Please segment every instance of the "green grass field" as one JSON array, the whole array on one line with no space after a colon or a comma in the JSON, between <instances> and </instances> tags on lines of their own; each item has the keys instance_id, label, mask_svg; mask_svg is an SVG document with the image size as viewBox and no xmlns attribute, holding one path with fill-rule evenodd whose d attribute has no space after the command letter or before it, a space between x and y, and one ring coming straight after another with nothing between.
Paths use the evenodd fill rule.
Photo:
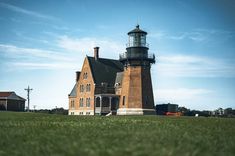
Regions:
<instances>
[{"instance_id":1,"label":"green grass field","mask_svg":"<svg viewBox=\"0 0 235 156\"><path fill-rule=\"evenodd\" d=\"M144 116L112 116L108 117L100 116L70 116L30 113L0 112L0 155L12 156L17 155L27 156L48 155L53 155L57 156L64 155L68 156L71 155L82 156L91 155L95 156L118 155L125 156L134 155L175 156L207 155L216 156L214 155L225 156L235 156L235 119L230 118L178 117Z\"/></svg>"}]
</instances>

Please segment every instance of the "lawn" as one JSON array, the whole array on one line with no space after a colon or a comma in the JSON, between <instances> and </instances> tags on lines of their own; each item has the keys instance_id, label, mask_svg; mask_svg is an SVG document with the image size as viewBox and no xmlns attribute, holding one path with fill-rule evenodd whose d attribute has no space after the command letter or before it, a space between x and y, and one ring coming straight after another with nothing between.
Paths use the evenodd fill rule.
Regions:
<instances>
[{"instance_id":1,"label":"lawn","mask_svg":"<svg viewBox=\"0 0 235 156\"><path fill-rule=\"evenodd\" d=\"M70 116L30 113L0 112L0 156L10 156L19 155L25 156L52 155L59 156L65 155L98 156L114 155L123 156L128 155L165 156L185 156L198 155L225 156L235 156L235 118L229 118L183 117L144 116L112 116L108 117L100 116Z\"/></svg>"}]
</instances>

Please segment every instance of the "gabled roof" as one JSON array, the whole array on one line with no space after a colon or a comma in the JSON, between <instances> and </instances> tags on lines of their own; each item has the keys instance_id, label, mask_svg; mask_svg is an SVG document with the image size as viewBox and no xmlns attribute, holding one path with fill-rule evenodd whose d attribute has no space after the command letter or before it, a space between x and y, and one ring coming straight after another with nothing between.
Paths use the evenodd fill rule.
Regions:
<instances>
[{"instance_id":1,"label":"gabled roof","mask_svg":"<svg viewBox=\"0 0 235 156\"><path fill-rule=\"evenodd\" d=\"M27 100L23 98L17 95L17 96L19 99L18 100L26 101Z\"/></svg>"},{"instance_id":2,"label":"gabled roof","mask_svg":"<svg viewBox=\"0 0 235 156\"><path fill-rule=\"evenodd\" d=\"M14 92L10 91L12 92L0 92L0 99L7 99L16 100L25 101L27 100L19 96Z\"/></svg>"},{"instance_id":3,"label":"gabled roof","mask_svg":"<svg viewBox=\"0 0 235 156\"><path fill-rule=\"evenodd\" d=\"M77 83L76 83L73 88L69 95L69 97L76 97L77 93L76 89L77 87Z\"/></svg>"},{"instance_id":4,"label":"gabled roof","mask_svg":"<svg viewBox=\"0 0 235 156\"><path fill-rule=\"evenodd\" d=\"M120 61L111 59L99 58L96 61L94 57L91 57L87 56L90 66L93 77L95 84L99 85L104 82L107 83L108 83L109 86L114 86L116 77L116 73L118 72L122 72L123 70L123 65Z\"/></svg>"},{"instance_id":5,"label":"gabled roof","mask_svg":"<svg viewBox=\"0 0 235 156\"><path fill-rule=\"evenodd\" d=\"M0 97L6 97L4 98L8 97L13 93L15 92L0 92Z\"/></svg>"}]
</instances>

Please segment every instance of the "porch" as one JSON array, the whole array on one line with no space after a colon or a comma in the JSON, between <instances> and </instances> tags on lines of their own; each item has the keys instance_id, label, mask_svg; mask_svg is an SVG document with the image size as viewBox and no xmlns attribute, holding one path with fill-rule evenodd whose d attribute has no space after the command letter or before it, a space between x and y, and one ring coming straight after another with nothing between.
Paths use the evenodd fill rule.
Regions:
<instances>
[{"instance_id":1,"label":"porch","mask_svg":"<svg viewBox=\"0 0 235 156\"><path fill-rule=\"evenodd\" d=\"M94 111L96 115L106 115L110 113L113 115L117 115L116 114L118 108L119 102L119 95L113 94L96 94L95 97L95 105L94 109L95 109Z\"/></svg>"}]
</instances>

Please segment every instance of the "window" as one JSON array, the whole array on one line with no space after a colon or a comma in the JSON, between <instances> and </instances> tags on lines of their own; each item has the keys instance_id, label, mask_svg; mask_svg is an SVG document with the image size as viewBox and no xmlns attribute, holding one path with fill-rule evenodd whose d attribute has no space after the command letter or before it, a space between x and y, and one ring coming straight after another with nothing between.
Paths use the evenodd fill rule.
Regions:
<instances>
[{"instance_id":1,"label":"window","mask_svg":"<svg viewBox=\"0 0 235 156\"><path fill-rule=\"evenodd\" d=\"M74 108L74 100L71 100L71 108Z\"/></svg>"},{"instance_id":2,"label":"window","mask_svg":"<svg viewBox=\"0 0 235 156\"><path fill-rule=\"evenodd\" d=\"M125 104L125 96L123 96L123 107Z\"/></svg>"},{"instance_id":3,"label":"window","mask_svg":"<svg viewBox=\"0 0 235 156\"><path fill-rule=\"evenodd\" d=\"M145 103L147 106L148 102L148 96L146 96L145 99Z\"/></svg>"},{"instance_id":4,"label":"window","mask_svg":"<svg viewBox=\"0 0 235 156\"><path fill-rule=\"evenodd\" d=\"M74 112L71 112L70 115L74 115Z\"/></svg>"},{"instance_id":5,"label":"window","mask_svg":"<svg viewBox=\"0 0 235 156\"><path fill-rule=\"evenodd\" d=\"M84 86L82 85L80 85L80 92L84 92Z\"/></svg>"},{"instance_id":6,"label":"window","mask_svg":"<svg viewBox=\"0 0 235 156\"><path fill-rule=\"evenodd\" d=\"M132 46L133 45L134 37L135 36L130 36L129 39L129 43L130 45L128 46Z\"/></svg>"},{"instance_id":7,"label":"window","mask_svg":"<svg viewBox=\"0 0 235 156\"><path fill-rule=\"evenodd\" d=\"M90 92L91 88L90 90L90 84L87 84L86 87L86 92Z\"/></svg>"},{"instance_id":8,"label":"window","mask_svg":"<svg viewBox=\"0 0 235 156\"><path fill-rule=\"evenodd\" d=\"M79 112L79 115L83 115L83 112Z\"/></svg>"},{"instance_id":9,"label":"window","mask_svg":"<svg viewBox=\"0 0 235 156\"><path fill-rule=\"evenodd\" d=\"M80 98L79 103L79 107L83 107L83 98Z\"/></svg>"},{"instance_id":10,"label":"window","mask_svg":"<svg viewBox=\"0 0 235 156\"><path fill-rule=\"evenodd\" d=\"M86 86L86 92L88 92L88 83Z\"/></svg>"},{"instance_id":11,"label":"window","mask_svg":"<svg viewBox=\"0 0 235 156\"><path fill-rule=\"evenodd\" d=\"M90 107L90 98L86 98L86 107Z\"/></svg>"},{"instance_id":12,"label":"window","mask_svg":"<svg viewBox=\"0 0 235 156\"><path fill-rule=\"evenodd\" d=\"M86 115L90 115L90 112L86 112Z\"/></svg>"},{"instance_id":13,"label":"window","mask_svg":"<svg viewBox=\"0 0 235 156\"><path fill-rule=\"evenodd\" d=\"M88 73L86 71L83 75L83 79L87 79L88 77Z\"/></svg>"},{"instance_id":14,"label":"window","mask_svg":"<svg viewBox=\"0 0 235 156\"><path fill-rule=\"evenodd\" d=\"M145 46L146 44L146 36L143 34L141 34L141 46Z\"/></svg>"}]
</instances>

